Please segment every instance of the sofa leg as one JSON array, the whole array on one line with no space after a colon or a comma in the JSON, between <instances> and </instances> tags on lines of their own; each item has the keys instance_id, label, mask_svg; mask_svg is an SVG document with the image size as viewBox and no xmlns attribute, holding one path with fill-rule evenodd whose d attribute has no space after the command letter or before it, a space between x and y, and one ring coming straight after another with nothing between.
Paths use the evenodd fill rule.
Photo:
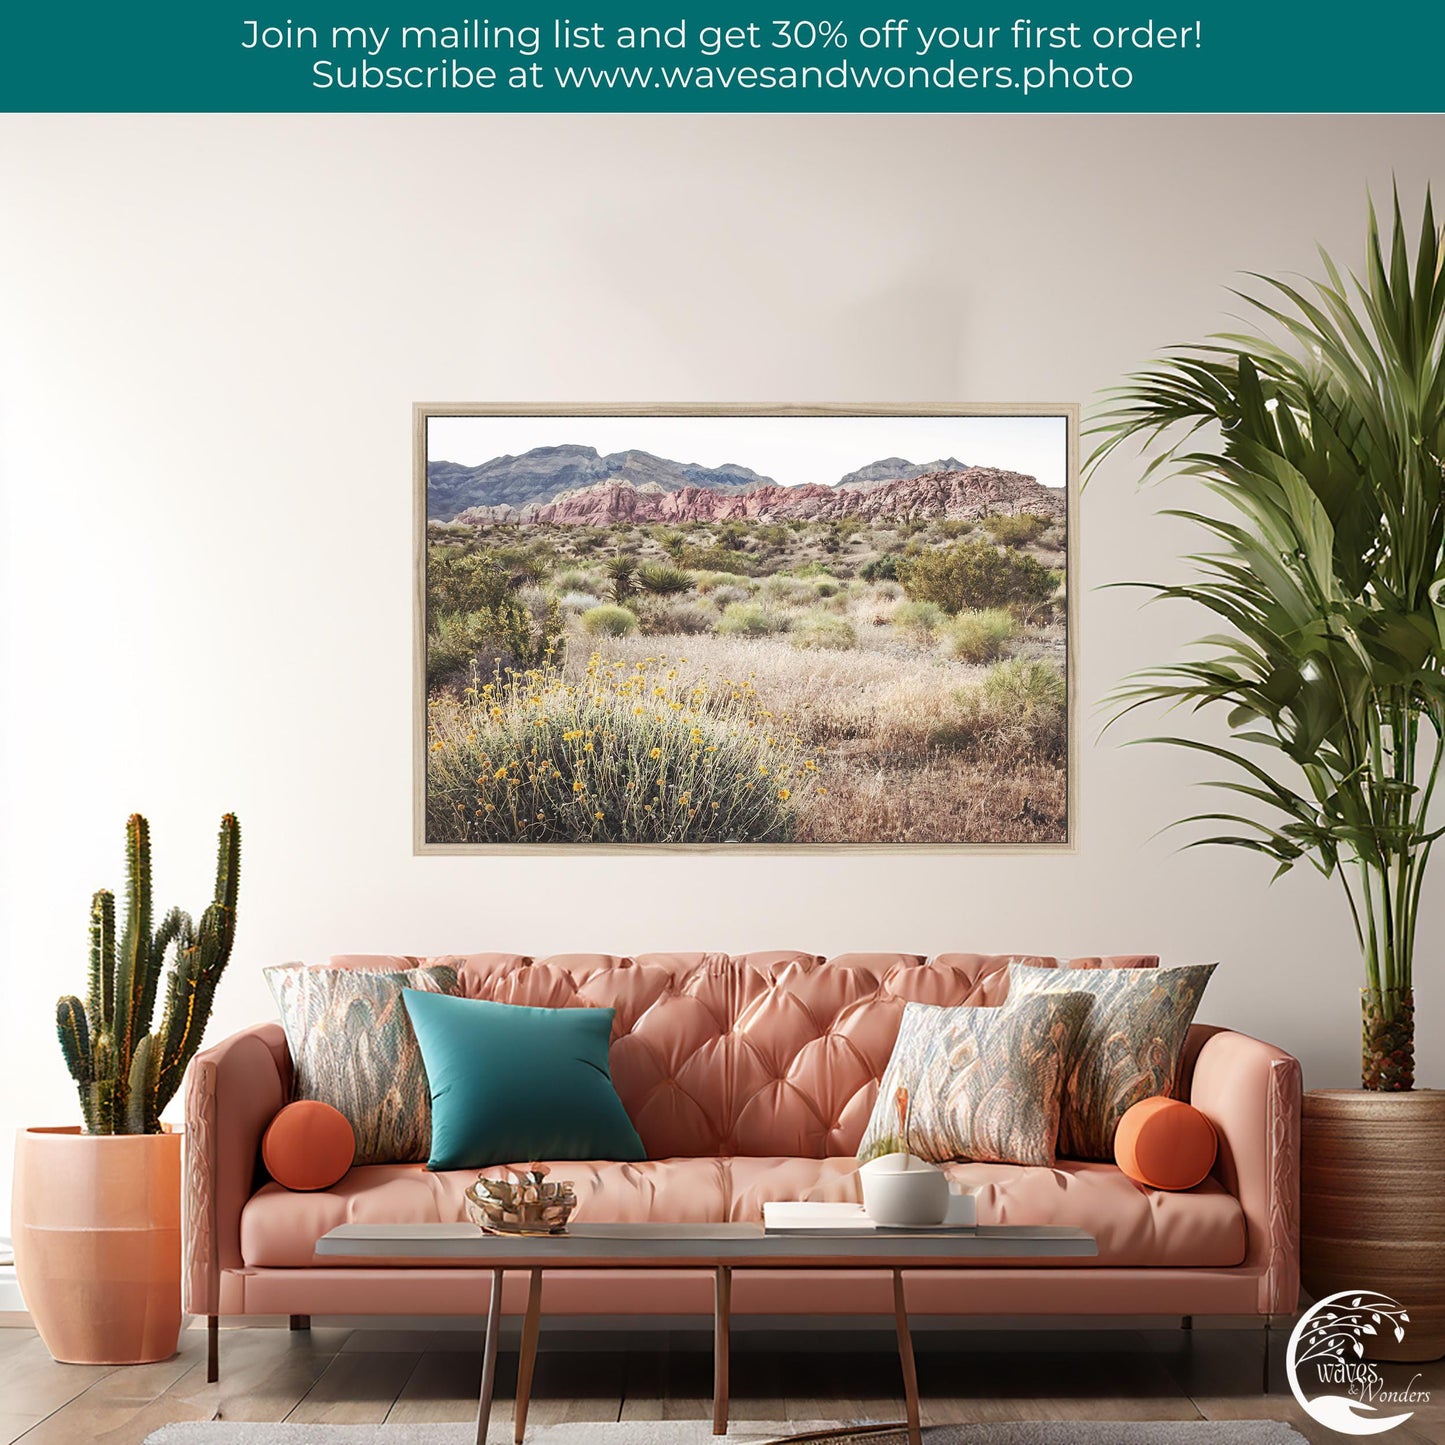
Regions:
<instances>
[{"instance_id":1,"label":"sofa leg","mask_svg":"<svg viewBox=\"0 0 1445 1445\"><path fill-rule=\"evenodd\" d=\"M1185 1315L1181 1317L1181 1329L1187 1332L1192 1332L1194 1327L1194 1317L1191 1315Z\"/></svg>"},{"instance_id":2,"label":"sofa leg","mask_svg":"<svg viewBox=\"0 0 1445 1445\"><path fill-rule=\"evenodd\" d=\"M311 1326L310 1316L293 1314L289 1318L289 1327L291 1331L309 1331Z\"/></svg>"},{"instance_id":3,"label":"sofa leg","mask_svg":"<svg viewBox=\"0 0 1445 1445\"><path fill-rule=\"evenodd\" d=\"M1271 1334L1269 1317L1266 1317L1263 1332L1262 1365L1262 1393L1267 1397L1271 1392Z\"/></svg>"},{"instance_id":4,"label":"sofa leg","mask_svg":"<svg viewBox=\"0 0 1445 1445\"><path fill-rule=\"evenodd\" d=\"M212 1315L207 1317L207 1356L206 1377L207 1383L216 1383L218 1379L218 1331L219 1321L218 1316Z\"/></svg>"}]
</instances>

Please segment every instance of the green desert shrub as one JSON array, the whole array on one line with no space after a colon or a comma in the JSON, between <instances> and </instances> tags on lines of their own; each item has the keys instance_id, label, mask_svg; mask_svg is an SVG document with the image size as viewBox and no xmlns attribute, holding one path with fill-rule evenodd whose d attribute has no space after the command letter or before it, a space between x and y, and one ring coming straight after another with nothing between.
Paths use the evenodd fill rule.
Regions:
<instances>
[{"instance_id":1,"label":"green desert shrub","mask_svg":"<svg viewBox=\"0 0 1445 1445\"><path fill-rule=\"evenodd\" d=\"M662 659L640 668L607 661L598 654L582 680L570 683L557 668L537 669L476 687L460 698L448 694L432 699L428 707L428 835L439 841L490 843L679 843L788 842L819 795L819 767L797 739L770 722L748 684L716 690L704 708L693 685Z\"/></svg>"},{"instance_id":2,"label":"green desert shrub","mask_svg":"<svg viewBox=\"0 0 1445 1445\"><path fill-rule=\"evenodd\" d=\"M811 584L784 572L767 577L762 584L762 591L765 597L772 601L786 605L805 605L813 600L815 595Z\"/></svg>"},{"instance_id":3,"label":"green desert shrub","mask_svg":"<svg viewBox=\"0 0 1445 1445\"><path fill-rule=\"evenodd\" d=\"M819 576L812 583L813 593L820 598L831 598L839 595L842 584L833 576Z\"/></svg>"},{"instance_id":4,"label":"green desert shrub","mask_svg":"<svg viewBox=\"0 0 1445 1445\"><path fill-rule=\"evenodd\" d=\"M463 685L476 675L487 679L497 674L537 666L549 661L560 645L562 618L556 601L549 598L539 616L532 613L517 597L508 595L496 608L480 608L468 613L442 613L427 636L426 657L428 688L445 684Z\"/></svg>"},{"instance_id":5,"label":"green desert shrub","mask_svg":"<svg viewBox=\"0 0 1445 1445\"><path fill-rule=\"evenodd\" d=\"M473 627L470 614L454 612L440 613L426 639L426 665L427 685L429 689L466 675L481 641L481 636Z\"/></svg>"},{"instance_id":6,"label":"green desert shrub","mask_svg":"<svg viewBox=\"0 0 1445 1445\"><path fill-rule=\"evenodd\" d=\"M552 584L559 593L574 592L595 593L601 584L595 573L573 568L558 572L552 580Z\"/></svg>"},{"instance_id":7,"label":"green desert shrub","mask_svg":"<svg viewBox=\"0 0 1445 1445\"><path fill-rule=\"evenodd\" d=\"M867 582L897 580L899 560L895 554L889 553L872 558L863 565L859 575Z\"/></svg>"},{"instance_id":8,"label":"green desert shrub","mask_svg":"<svg viewBox=\"0 0 1445 1445\"><path fill-rule=\"evenodd\" d=\"M824 650L849 650L858 646L858 635L855 627L847 618L823 611L811 611L796 619L789 634L789 639L797 648Z\"/></svg>"},{"instance_id":9,"label":"green desert shrub","mask_svg":"<svg viewBox=\"0 0 1445 1445\"><path fill-rule=\"evenodd\" d=\"M426 585L428 613L433 616L445 612L466 614L500 605L512 592L511 572L493 554L483 551L466 553L451 549L440 551L434 548L428 559Z\"/></svg>"},{"instance_id":10,"label":"green desert shrub","mask_svg":"<svg viewBox=\"0 0 1445 1445\"><path fill-rule=\"evenodd\" d=\"M678 564L691 570L743 574L750 573L752 563L745 553L731 546L705 546L689 545L683 547L676 558Z\"/></svg>"},{"instance_id":11,"label":"green desert shrub","mask_svg":"<svg viewBox=\"0 0 1445 1445\"><path fill-rule=\"evenodd\" d=\"M1026 546L1038 540L1051 525L1050 517L1028 512L1013 514L999 514L986 517L984 524L995 542L1008 546Z\"/></svg>"},{"instance_id":12,"label":"green desert shrub","mask_svg":"<svg viewBox=\"0 0 1445 1445\"><path fill-rule=\"evenodd\" d=\"M621 637L634 631L638 625L637 615L628 608L614 604L601 604L581 614L581 623L588 635L596 637Z\"/></svg>"},{"instance_id":13,"label":"green desert shrub","mask_svg":"<svg viewBox=\"0 0 1445 1445\"><path fill-rule=\"evenodd\" d=\"M1027 553L1001 549L987 542L966 540L947 548L926 550L904 560L899 567L899 579L911 599L935 603L951 614L964 610L1006 607L1023 617L1036 614L1046 606L1057 589L1057 576Z\"/></svg>"},{"instance_id":14,"label":"green desert shrub","mask_svg":"<svg viewBox=\"0 0 1445 1445\"><path fill-rule=\"evenodd\" d=\"M760 604L751 602L732 602L725 607L716 629L719 634L755 637L766 636L787 631L790 625L787 616L769 610Z\"/></svg>"},{"instance_id":15,"label":"green desert shrub","mask_svg":"<svg viewBox=\"0 0 1445 1445\"><path fill-rule=\"evenodd\" d=\"M1062 710L1066 702L1067 690L1064 675L1057 667L1040 660L1016 659L996 664L990 669L982 684L985 694L1019 716L1031 716L1052 710Z\"/></svg>"},{"instance_id":16,"label":"green desert shrub","mask_svg":"<svg viewBox=\"0 0 1445 1445\"><path fill-rule=\"evenodd\" d=\"M709 594L711 600L722 608L730 604L748 601L753 594L753 590L750 586L724 585L712 589Z\"/></svg>"},{"instance_id":17,"label":"green desert shrub","mask_svg":"<svg viewBox=\"0 0 1445 1445\"><path fill-rule=\"evenodd\" d=\"M641 631L647 634L676 634L695 635L710 632L719 620L719 614L713 607L703 602L657 598L648 598L639 605L638 614Z\"/></svg>"},{"instance_id":18,"label":"green desert shrub","mask_svg":"<svg viewBox=\"0 0 1445 1445\"><path fill-rule=\"evenodd\" d=\"M945 519L939 519L937 524L939 535L948 540L956 540L966 536L976 530L976 524L973 520L959 519Z\"/></svg>"},{"instance_id":19,"label":"green desert shrub","mask_svg":"<svg viewBox=\"0 0 1445 1445\"><path fill-rule=\"evenodd\" d=\"M1011 614L1003 609L964 610L956 615L948 629L950 646L954 656L964 661L979 664L993 662L1002 656L1015 633L1015 623Z\"/></svg>"},{"instance_id":20,"label":"green desert shrub","mask_svg":"<svg viewBox=\"0 0 1445 1445\"><path fill-rule=\"evenodd\" d=\"M942 608L934 602L909 600L899 603L893 611L891 619L893 626L916 641L924 642L931 641L946 618Z\"/></svg>"},{"instance_id":21,"label":"green desert shrub","mask_svg":"<svg viewBox=\"0 0 1445 1445\"><path fill-rule=\"evenodd\" d=\"M654 595L665 596L676 595L690 591L694 581L688 571L669 563L650 562L641 564L637 571L637 579L642 589Z\"/></svg>"},{"instance_id":22,"label":"green desert shrub","mask_svg":"<svg viewBox=\"0 0 1445 1445\"><path fill-rule=\"evenodd\" d=\"M987 751L997 761L1016 758L1034 761L1062 761L1067 747L1067 688L1060 669L1040 660L1016 659L995 664L977 686L956 693L957 715L945 725L954 732L953 742L967 742Z\"/></svg>"},{"instance_id":23,"label":"green desert shrub","mask_svg":"<svg viewBox=\"0 0 1445 1445\"><path fill-rule=\"evenodd\" d=\"M719 588L732 588L746 594L750 592L752 586L751 579L745 574L728 571L701 571L694 574L694 588L701 594L705 595Z\"/></svg>"}]
</instances>

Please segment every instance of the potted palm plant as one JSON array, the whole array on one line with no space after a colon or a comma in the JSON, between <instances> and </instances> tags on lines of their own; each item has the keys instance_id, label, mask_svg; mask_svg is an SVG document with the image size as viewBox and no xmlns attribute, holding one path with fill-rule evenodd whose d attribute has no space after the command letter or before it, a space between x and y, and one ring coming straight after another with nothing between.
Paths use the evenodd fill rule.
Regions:
<instances>
[{"instance_id":1,"label":"potted palm plant","mask_svg":"<svg viewBox=\"0 0 1445 1445\"><path fill-rule=\"evenodd\" d=\"M1347 274L1322 252L1323 277L1307 284L1256 276L1262 295L1241 295L1262 328L1258 334L1226 333L1169 354L1112 391L1096 422L1091 471L1132 438L1151 454L1144 474L1194 477L1218 504L1209 510L1171 510L1209 535L1185 584L1152 586L1157 596L1191 602L1213 614L1223 628L1202 641L1197 658L1137 674L1116 693L1119 715L1151 704L1220 716L1225 734L1148 739L1194 750L1220 768L1210 784L1232 796L1226 808L1184 821L1212 825L1201 841L1252 849L1273 861L1276 877L1305 862L1340 885L1362 959L1362 1090L1314 1090L1304 1103L1303 1281L1316 1294L1373 1286L1407 1304L1412 1326L1393 1358L1435 1358L1445 1351L1445 1198L1434 1162L1445 1156L1445 1093L1414 1089L1414 966L1421 901L1432 849L1445 830L1432 809L1445 747L1445 255L1428 194L1414 244L1396 197L1388 236L1371 206L1363 270Z\"/></svg>"},{"instance_id":2,"label":"potted palm plant","mask_svg":"<svg viewBox=\"0 0 1445 1445\"><path fill-rule=\"evenodd\" d=\"M133 815L127 823L127 915L117 944L114 895L105 889L93 895L88 999L65 996L57 1004L58 1040L78 1090L84 1128L30 1128L18 1134L12 1211L17 1277L31 1318L52 1356L66 1363L141 1364L169 1357L176 1349L181 1319L181 1136L159 1122L201 1040L234 937L240 844L238 823L230 814L221 819L214 897L197 922L176 908L152 928L149 828L144 817ZM164 965L173 954L160 1029L151 1027Z\"/></svg>"}]
</instances>

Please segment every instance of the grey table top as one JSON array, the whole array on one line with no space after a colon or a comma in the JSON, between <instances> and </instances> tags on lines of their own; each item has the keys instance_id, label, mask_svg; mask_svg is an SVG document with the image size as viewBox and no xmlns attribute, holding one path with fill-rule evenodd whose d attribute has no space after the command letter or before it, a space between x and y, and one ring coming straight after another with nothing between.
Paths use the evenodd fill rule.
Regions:
<instances>
[{"instance_id":1,"label":"grey table top","mask_svg":"<svg viewBox=\"0 0 1445 1445\"><path fill-rule=\"evenodd\" d=\"M329 1230L315 1245L318 1256L463 1261L482 1267L600 1268L609 1266L774 1268L799 1266L946 1268L977 1259L1019 1259L1096 1256L1096 1239L1081 1229L1059 1226L980 1226L969 1229L766 1234L761 1224L577 1223L561 1236L516 1236L488 1234L470 1223L450 1224L346 1224Z\"/></svg>"}]
</instances>

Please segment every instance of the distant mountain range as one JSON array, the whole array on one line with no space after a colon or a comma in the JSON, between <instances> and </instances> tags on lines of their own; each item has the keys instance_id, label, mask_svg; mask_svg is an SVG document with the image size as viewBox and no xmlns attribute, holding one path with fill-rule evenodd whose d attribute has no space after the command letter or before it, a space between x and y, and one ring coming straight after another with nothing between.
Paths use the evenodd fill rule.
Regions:
<instances>
[{"instance_id":1,"label":"distant mountain range","mask_svg":"<svg viewBox=\"0 0 1445 1445\"><path fill-rule=\"evenodd\" d=\"M602 455L589 446L566 445L535 448L519 456L502 456L473 467L443 460L428 462L427 515L431 520L450 521L469 509L508 507L519 509L607 483L626 483L638 491L671 493L691 488L730 493L778 485L774 479L731 462L713 468L661 458L644 451L632 450ZM930 473L965 470L966 464L953 457L920 464L895 457L879 460L839 478L837 487L856 488Z\"/></svg>"},{"instance_id":2,"label":"distant mountain range","mask_svg":"<svg viewBox=\"0 0 1445 1445\"><path fill-rule=\"evenodd\" d=\"M928 463L916 464L899 457L893 457L874 462L842 477L837 485L841 487L859 487L892 480L908 479L930 473L967 470L969 465L955 458L938 459Z\"/></svg>"},{"instance_id":3,"label":"distant mountain range","mask_svg":"<svg viewBox=\"0 0 1445 1445\"><path fill-rule=\"evenodd\" d=\"M730 491L773 481L739 465L727 464L714 468L667 460L638 449L602 455L593 447L567 445L535 448L519 456L501 456L471 467L447 461L428 462L427 516L434 520L450 520L469 507L521 506L549 501L560 494L615 480L670 493L689 486Z\"/></svg>"},{"instance_id":4,"label":"distant mountain range","mask_svg":"<svg viewBox=\"0 0 1445 1445\"><path fill-rule=\"evenodd\" d=\"M1062 519L1066 500L1062 489L1044 487L1033 477L996 468L966 465L951 457L920 464L896 457L881 459L844 476L837 483L785 486L735 463L713 468L675 462L638 450L602 455L591 447L569 446L536 448L522 455L498 457L473 468L442 460L428 465L428 518L474 525L505 523L581 525L696 521L852 518L974 519L996 513L1034 512Z\"/></svg>"}]
</instances>

